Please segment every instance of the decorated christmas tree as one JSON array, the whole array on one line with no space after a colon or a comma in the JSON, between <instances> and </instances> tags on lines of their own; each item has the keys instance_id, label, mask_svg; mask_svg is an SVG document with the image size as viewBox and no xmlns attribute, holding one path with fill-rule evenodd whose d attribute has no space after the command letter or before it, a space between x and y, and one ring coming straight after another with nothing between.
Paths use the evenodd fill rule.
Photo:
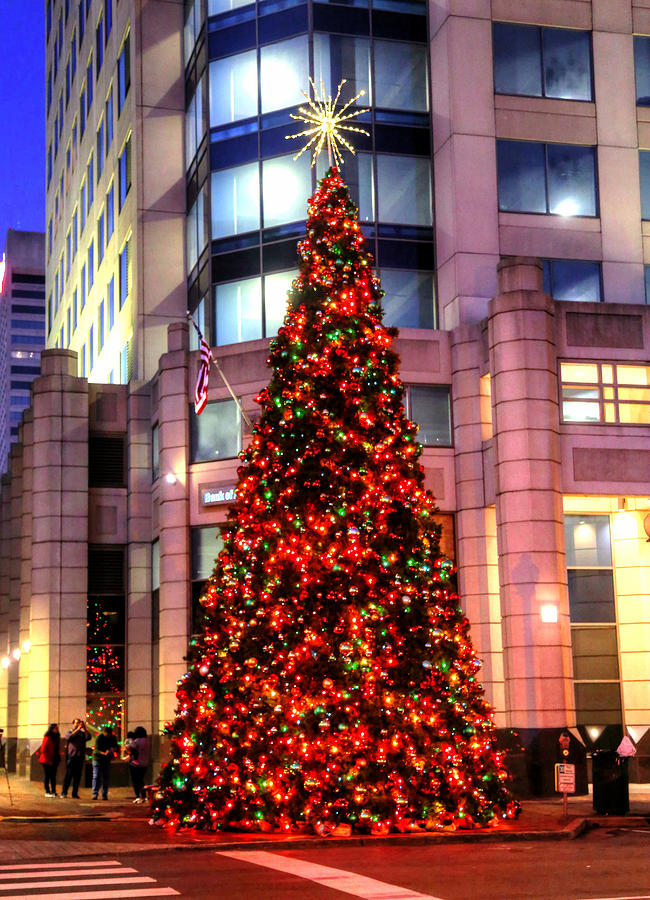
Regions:
<instances>
[{"instance_id":1,"label":"decorated christmas tree","mask_svg":"<svg viewBox=\"0 0 650 900\"><path fill-rule=\"evenodd\" d=\"M172 749L152 805L153 821L170 827L223 828L329 833L402 831L492 824L518 810L506 788L507 774L496 746L492 714L477 679L479 666L452 578L452 563L440 556L434 497L425 489L416 426L406 419L397 356L391 348L396 331L382 325L381 289L357 221L357 212L337 168L330 168L309 204L306 237L298 246L302 264L289 296L289 311L270 352L271 381L257 399L262 413L239 471L237 495L224 530L224 544L204 598L205 631L191 646L188 672L178 684L176 718L166 726Z\"/></svg>"}]
</instances>

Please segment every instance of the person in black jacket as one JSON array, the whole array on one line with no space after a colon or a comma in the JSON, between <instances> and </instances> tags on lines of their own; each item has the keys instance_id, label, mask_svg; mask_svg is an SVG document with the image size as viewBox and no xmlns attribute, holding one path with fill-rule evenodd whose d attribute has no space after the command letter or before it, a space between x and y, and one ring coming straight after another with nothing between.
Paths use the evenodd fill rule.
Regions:
<instances>
[{"instance_id":1,"label":"person in black jacket","mask_svg":"<svg viewBox=\"0 0 650 900\"><path fill-rule=\"evenodd\" d=\"M93 758L92 796L96 801L101 786L103 800L108 800L108 793L111 761L117 754L118 742L109 725L104 725L101 732L96 736Z\"/></svg>"},{"instance_id":2,"label":"person in black jacket","mask_svg":"<svg viewBox=\"0 0 650 900\"><path fill-rule=\"evenodd\" d=\"M66 771L62 788L62 797L66 798L70 785L72 785L72 798L79 798L78 790L83 771L86 754L86 744L89 739L89 735L84 722L78 718L74 718L71 729L65 735L67 741L66 760Z\"/></svg>"}]
</instances>

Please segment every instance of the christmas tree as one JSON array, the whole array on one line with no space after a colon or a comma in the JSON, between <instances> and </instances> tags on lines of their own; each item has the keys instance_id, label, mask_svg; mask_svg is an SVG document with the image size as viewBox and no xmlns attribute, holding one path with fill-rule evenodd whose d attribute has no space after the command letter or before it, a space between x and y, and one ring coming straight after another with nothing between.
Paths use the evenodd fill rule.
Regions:
<instances>
[{"instance_id":1,"label":"christmas tree","mask_svg":"<svg viewBox=\"0 0 650 900\"><path fill-rule=\"evenodd\" d=\"M416 426L406 419L397 357L391 347L396 331L382 325L381 290L357 220L357 212L337 168L330 168L310 202L306 237L299 245L302 267L289 295L289 311L270 352L271 381L257 399L262 412L239 471L237 497L224 530L224 544L204 598L205 632L190 648L188 672L179 683L177 714L166 730L171 737L171 758L162 771L152 809L153 821L172 827L258 829L385 833L391 830L486 825L515 812L489 709L477 680L478 664L452 579L452 564L440 556L434 497L425 490Z\"/></svg>"}]
</instances>

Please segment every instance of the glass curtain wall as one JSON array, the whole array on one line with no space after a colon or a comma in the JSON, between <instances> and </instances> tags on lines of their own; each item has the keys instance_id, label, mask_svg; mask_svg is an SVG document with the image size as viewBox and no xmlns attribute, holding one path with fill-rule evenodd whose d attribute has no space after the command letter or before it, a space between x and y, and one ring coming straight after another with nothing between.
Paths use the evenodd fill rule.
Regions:
<instances>
[{"instance_id":1,"label":"glass curtain wall","mask_svg":"<svg viewBox=\"0 0 650 900\"><path fill-rule=\"evenodd\" d=\"M359 207L363 230L380 272L386 295L383 303L386 323L400 327L430 329L436 326L433 245L433 195L429 103L426 4L396 0L357 0L352 4L264 0L252 4L235 0L187 0L185 10L187 217L187 256L189 309L199 308L212 345L240 343L274 335L281 324L286 310L286 292L297 272L296 243L304 228L308 198L328 166L323 157L313 170L307 153L293 161L301 143L284 139L302 128L288 115L304 103L310 77L327 92L334 93L344 78L343 99L365 92L354 104L368 110L357 119L371 136L356 136L357 156L347 157L342 172Z\"/></svg>"}]
</instances>

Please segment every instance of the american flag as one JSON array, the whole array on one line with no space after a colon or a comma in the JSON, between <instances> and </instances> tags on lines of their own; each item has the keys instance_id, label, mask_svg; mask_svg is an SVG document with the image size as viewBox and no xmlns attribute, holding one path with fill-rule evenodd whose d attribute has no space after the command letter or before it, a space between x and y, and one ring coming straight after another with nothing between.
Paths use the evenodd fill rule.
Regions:
<instances>
[{"instance_id":1,"label":"american flag","mask_svg":"<svg viewBox=\"0 0 650 900\"><path fill-rule=\"evenodd\" d=\"M201 334L200 341L200 362L195 392L195 412L198 416L206 406L208 397L209 367L211 356L209 345L205 339Z\"/></svg>"}]
</instances>

